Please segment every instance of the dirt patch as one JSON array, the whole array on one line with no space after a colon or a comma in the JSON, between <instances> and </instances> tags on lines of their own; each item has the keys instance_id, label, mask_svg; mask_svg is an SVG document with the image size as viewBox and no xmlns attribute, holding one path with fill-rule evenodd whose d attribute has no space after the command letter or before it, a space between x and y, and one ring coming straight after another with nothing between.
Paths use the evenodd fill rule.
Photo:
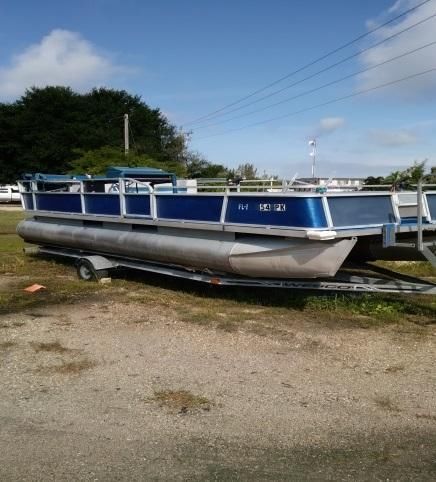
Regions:
<instances>
[{"instance_id":1,"label":"dirt patch","mask_svg":"<svg viewBox=\"0 0 436 482\"><path fill-rule=\"evenodd\" d=\"M395 365L391 365L387 367L386 366L385 372L388 373L393 373L393 374L401 372L405 370L405 365L403 364L399 364Z\"/></svg>"},{"instance_id":2,"label":"dirt patch","mask_svg":"<svg viewBox=\"0 0 436 482\"><path fill-rule=\"evenodd\" d=\"M35 351L38 352L44 351L45 352L49 352L62 353L71 352L72 350L63 346L59 341L55 341L53 342L30 342L30 344Z\"/></svg>"},{"instance_id":3,"label":"dirt patch","mask_svg":"<svg viewBox=\"0 0 436 482\"><path fill-rule=\"evenodd\" d=\"M0 342L0 350L6 350L13 347L17 345L17 343L13 341L3 341L5 342Z\"/></svg>"},{"instance_id":4,"label":"dirt patch","mask_svg":"<svg viewBox=\"0 0 436 482\"><path fill-rule=\"evenodd\" d=\"M167 407L180 413L185 413L189 411L194 411L199 409L209 411L212 404L206 397L194 394L186 390L164 390L160 391L156 391L150 401L156 401L161 406Z\"/></svg>"},{"instance_id":5,"label":"dirt patch","mask_svg":"<svg viewBox=\"0 0 436 482\"><path fill-rule=\"evenodd\" d=\"M436 413L435 415L423 413L419 413L415 415L417 416L415 417L420 418L435 421L436 421Z\"/></svg>"},{"instance_id":6,"label":"dirt patch","mask_svg":"<svg viewBox=\"0 0 436 482\"><path fill-rule=\"evenodd\" d=\"M374 400L377 406L382 409L391 412L398 412L401 410L400 409L397 404L393 401L389 395L379 395L374 398Z\"/></svg>"},{"instance_id":7,"label":"dirt patch","mask_svg":"<svg viewBox=\"0 0 436 482\"><path fill-rule=\"evenodd\" d=\"M8 327L0 332L4 342L12 341L17 344L0 352L0 383L2 387L0 422L0 480L32 480L36 472L41 479L72 480L237 480L435 480L434 454L436 402L432 392L434 377L431 368L436 356L436 325L419 326L425 333L399 332L395 322L365 329L353 322L316 319L284 307L262 307L254 313L244 303L238 320L237 302L205 299L192 295L153 287L143 296L146 288L122 281L109 291L76 300L75 304L50 304L0 316L0 322ZM182 304L203 309L213 322L189 323L187 314L179 315ZM234 328L228 332L218 325L229 320ZM137 298L124 299L129 290L137 291Z\"/></svg>"},{"instance_id":8,"label":"dirt patch","mask_svg":"<svg viewBox=\"0 0 436 482\"><path fill-rule=\"evenodd\" d=\"M55 365L51 366L40 367L37 371L38 373L46 375L55 374L71 375L75 375L79 374L84 371L96 367L96 362L87 358L82 358L82 359L70 361L65 360L60 364Z\"/></svg>"}]
</instances>

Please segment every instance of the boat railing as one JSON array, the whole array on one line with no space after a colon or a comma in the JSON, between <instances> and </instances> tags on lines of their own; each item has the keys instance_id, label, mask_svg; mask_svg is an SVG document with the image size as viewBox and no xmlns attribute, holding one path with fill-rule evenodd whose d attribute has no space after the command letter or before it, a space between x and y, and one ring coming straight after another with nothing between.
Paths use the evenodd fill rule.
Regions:
<instances>
[{"instance_id":1,"label":"boat railing","mask_svg":"<svg viewBox=\"0 0 436 482\"><path fill-rule=\"evenodd\" d=\"M234 182L221 178L197 179L196 187L187 194L197 193L256 193L315 192L319 193L332 192L357 192L361 191L386 192L416 192L417 184L409 184L406 188L387 184L365 185L341 185L333 183L322 185L310 183L296 179L287 180L271 179L245 179L238 182ZM48 181L32 180L23 180L19 182L20 193L40 192L47 193L72 193L89 194L93 193L118 194L158 194L173 193L186 194L186 190L181 189L168 183L160 185L132 178L109 179L89 178L90 179L52 180ZM435 190L436 184L422 184L423 191ZM104 190L98 191L93 188L95 183L104 184Z\"/></svg>"},{"instance_id":2,"label":"boat railing","mask_svg":"<svg viewBox=\"0 0 436 482\"><path fill-rule=\"evenodd\" d=\"M18 181L18 185L20 193L29 193L33 192L50 193L67 193L72 192L76 193L80 191L81 187L81 181L76 179L66 180L62 180L54 179L49 181L35 180L22 180Z\"/></svg>"},{"instance_id":3,"label":"boat railing","mask_svg":"<svg viewBox=\"0 0 436 482\"><path fill-rule=\"evenodd\" d=\"M97 193L93 188L87 185L92 186L96 183L104 184L104 193L111 193L118 194L122 188L124 193L128 194L131 192L139 192L138 186L145 188L147 193L153 192L153 188L150 183L131 178L107 179L90 178L88 179L54 180L47 181L33 180L22 180L18 182L20 193L30 192L51 193L82 193L86 194ZM37 186L42 186L42 190ZM134 184L134 190L131 189Z\"/></svg>"},{"instance_id":4,"label":"boat railing","mask_svg":"<svg viewBox=\"0 0 436 482\"><path fill-rule=\"evenodd\" d=\"M293 191L304 192L322 192L335 190L339 190L351 192L360 190L360 186L342 186L335 184L317 185L319 184L309 183L295 179L287 180L283 179L246 179L236 182L223 179L207 179L203 180L197 179L197 192L261 192L280 193Z\"/></svg>"},{"instance_id":5,"label":"boat railing","mask_svg":"<svg viewBox=\"0 0 436 482\"><path fill-rule=\"evenodd\" d=\"M151 193L155 190L154 189L150 183L151 182L141 181L136 179L130 178L123 178L119 179L119 185L122 186L122 192L125 194L135 193L139 193L140 192L138 186L144 187L146 190L145 192ZM135 186L133 192L131 189L134 184Z\"/></svg>"},{"instance_id":6,"label":"boat railing","mask_svg":"<svg viewBox=\"0 0 436 482\"><path fill-rule=\"evenodd\" d=\"M360 187L360 190L379 190L397 192L409 191L410 192L416 192L418 185L417 183L412 183L407 186L407 188L397 187L391 184L378 184L372 185L368 184L368 185L365 184ZM432 183L423 183L422 186L423 190L433 190L436 188L436 184Z\"/></svg>"},{"instance_id":7,"label":"boat railing","mask_svg":"<svg viewBox=\"0 0 436 482\"><path fill-rule=\"evenodd\" d=\"M245 179L238 182L230 181L223 178L197 179L196 188L197 192L221 192L225 193L238 192L281 192L296 191L309 192L332 192L379 191L402 192L416 192L418 184L409 184L405 187L386 184L343 185L332 183L319 185L295 179L288 180L272 179ZM153 186L151 182L130 178L110 179L90 178L89 179L53 180L46 181L34 180L23 180L19 181L20 192L70 193L93 193L92 187L94 183L103 183L105 186L104 193L116 193L121 192L127 194L176 192L183 193L184 191L168 183L161 185L157 184ZM422 183L423 191L435 190L436 184L432 183Z\"/></svg>"}]
</instances>

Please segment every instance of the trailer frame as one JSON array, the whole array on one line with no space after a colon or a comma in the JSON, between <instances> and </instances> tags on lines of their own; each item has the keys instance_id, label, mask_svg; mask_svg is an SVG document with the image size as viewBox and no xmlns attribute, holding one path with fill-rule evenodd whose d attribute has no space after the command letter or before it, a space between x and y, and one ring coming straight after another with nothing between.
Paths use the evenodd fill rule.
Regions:
<instances>
[{"instance_id":1,"label":"trailer frame","mask_svg":"<svg viewBox=\"0 0 436 482\"><path fill-rule=\"evenodd\" d=\"M285 289L333 292L368 293L384 293L425 294L436 295L436 284L422 279L400 274L393 271L367 264L355 265L354 269L363 270L372 274L367 276L341 270L334 277L327 279L289 279L253 278L214 272L206 269L202 270L175 265L146 261L133 258L115 256L104 253L95 252L51 246L39 246L41 247L25 248L26 254L36 254L74 259L79 278L86 281L99 280L109 277L111 271L121 268L125 268L190 280L216 286L230 286ZM372 277L373 273L382 275L385 277Z\"/></svg>"}]
</instances>

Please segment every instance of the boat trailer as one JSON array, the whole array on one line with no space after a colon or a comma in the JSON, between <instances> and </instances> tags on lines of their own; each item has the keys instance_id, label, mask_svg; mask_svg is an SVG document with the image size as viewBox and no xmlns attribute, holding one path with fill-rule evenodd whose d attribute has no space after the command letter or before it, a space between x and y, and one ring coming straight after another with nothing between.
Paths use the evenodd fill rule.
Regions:
<instances>
[{"instance_id":1,"label":"boat trailer","mask_svg":"<svg viewBox=\"0 0 436 482\"><path fill-rule=\"evenodd\" d=\"M99 253L56 247L43 246L39 247L24 248L27 254L37 254L74 259L79 278L86 281L97 281L110 276L110 272L122 268L131 269L195 281L217 286L230 286L323 291L359 293L408 293L436 295L436 283L401 274L369 264L355 265L349 270L339 270L335 277L326 279L282 279L254 278L231 275L204 270L192 269L180 266L154 262L150 262L132 258L120 257Z\"/></svg>"}]
</instances>

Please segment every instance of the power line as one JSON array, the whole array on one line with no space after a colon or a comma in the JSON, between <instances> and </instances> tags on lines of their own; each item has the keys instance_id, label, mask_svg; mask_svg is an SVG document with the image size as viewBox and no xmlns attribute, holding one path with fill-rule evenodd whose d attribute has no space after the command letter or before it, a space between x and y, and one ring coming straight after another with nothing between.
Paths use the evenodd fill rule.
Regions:
<instances>
[{"instance_id":1,"label":"power line","mask_svg":"<svg viewBox=\"0 0 436 482\"><path fill-rule=\"evenodd\" d=\"M384 65L422 50L431 46L436 45L436 41L434 41L421 46L376 64L364 69L355 72L329 82L309 90L307 90L298 94L261 108L257 109L232 117L195 128L194 131L214 126L219 125L263 111L291 101L304 96L318 91L322 89L339 83L343 81L359 75Z\"/></svg>"},{"instance_id":2,"label":"power line","mask_svg":"<svg viewBox=\"0 0 436 482\"><path fill-rule=\"evenodd\" d=\"M436 67L398 79L369 88L362 90L340 97L332 99L328 101L311 106L300 110L254 123L237 128L227 130L220 133L210 135L198 138L198 140L214 137L260 125L300 114L317 108L322 107L345 100L377 90L415 78L434 72L436 72Z\"/></svg>"},{"instance_id":3,"label":"power line","mask_svg":"<svg viewBox=\"0 0 436 482\"><path fill-rule=\"evenodd\" d=\"M391 19L361 35L332 50L286 75L256 90L245 96L214 111L185 123L185 125L192 124L210 117L244 101L291 77L304 70L316 64L340 51L361 40L390 24L423 6L433 0L425 0L417 5L408 9Z\"/></svg>"},{"instance_id":4,"label":"power line","mask_svg":"<svg viewBox=\"0 0 436 482\"><path fill-rule=\"evenodd\" d=\"M315 77L340 65L370 50L375 48L388 41L418 26L431 19L436 17L436 13L435 13L405 28L378 42L355 53L310 75L303 78L278 90L272 92L241 106L236 107L226 112L209 117L207 120L211 120L224 115L225 116L229 114L243 109L280 93ZM199 128L194 126L194 130Z\"/></svg>"}]
</instances>

